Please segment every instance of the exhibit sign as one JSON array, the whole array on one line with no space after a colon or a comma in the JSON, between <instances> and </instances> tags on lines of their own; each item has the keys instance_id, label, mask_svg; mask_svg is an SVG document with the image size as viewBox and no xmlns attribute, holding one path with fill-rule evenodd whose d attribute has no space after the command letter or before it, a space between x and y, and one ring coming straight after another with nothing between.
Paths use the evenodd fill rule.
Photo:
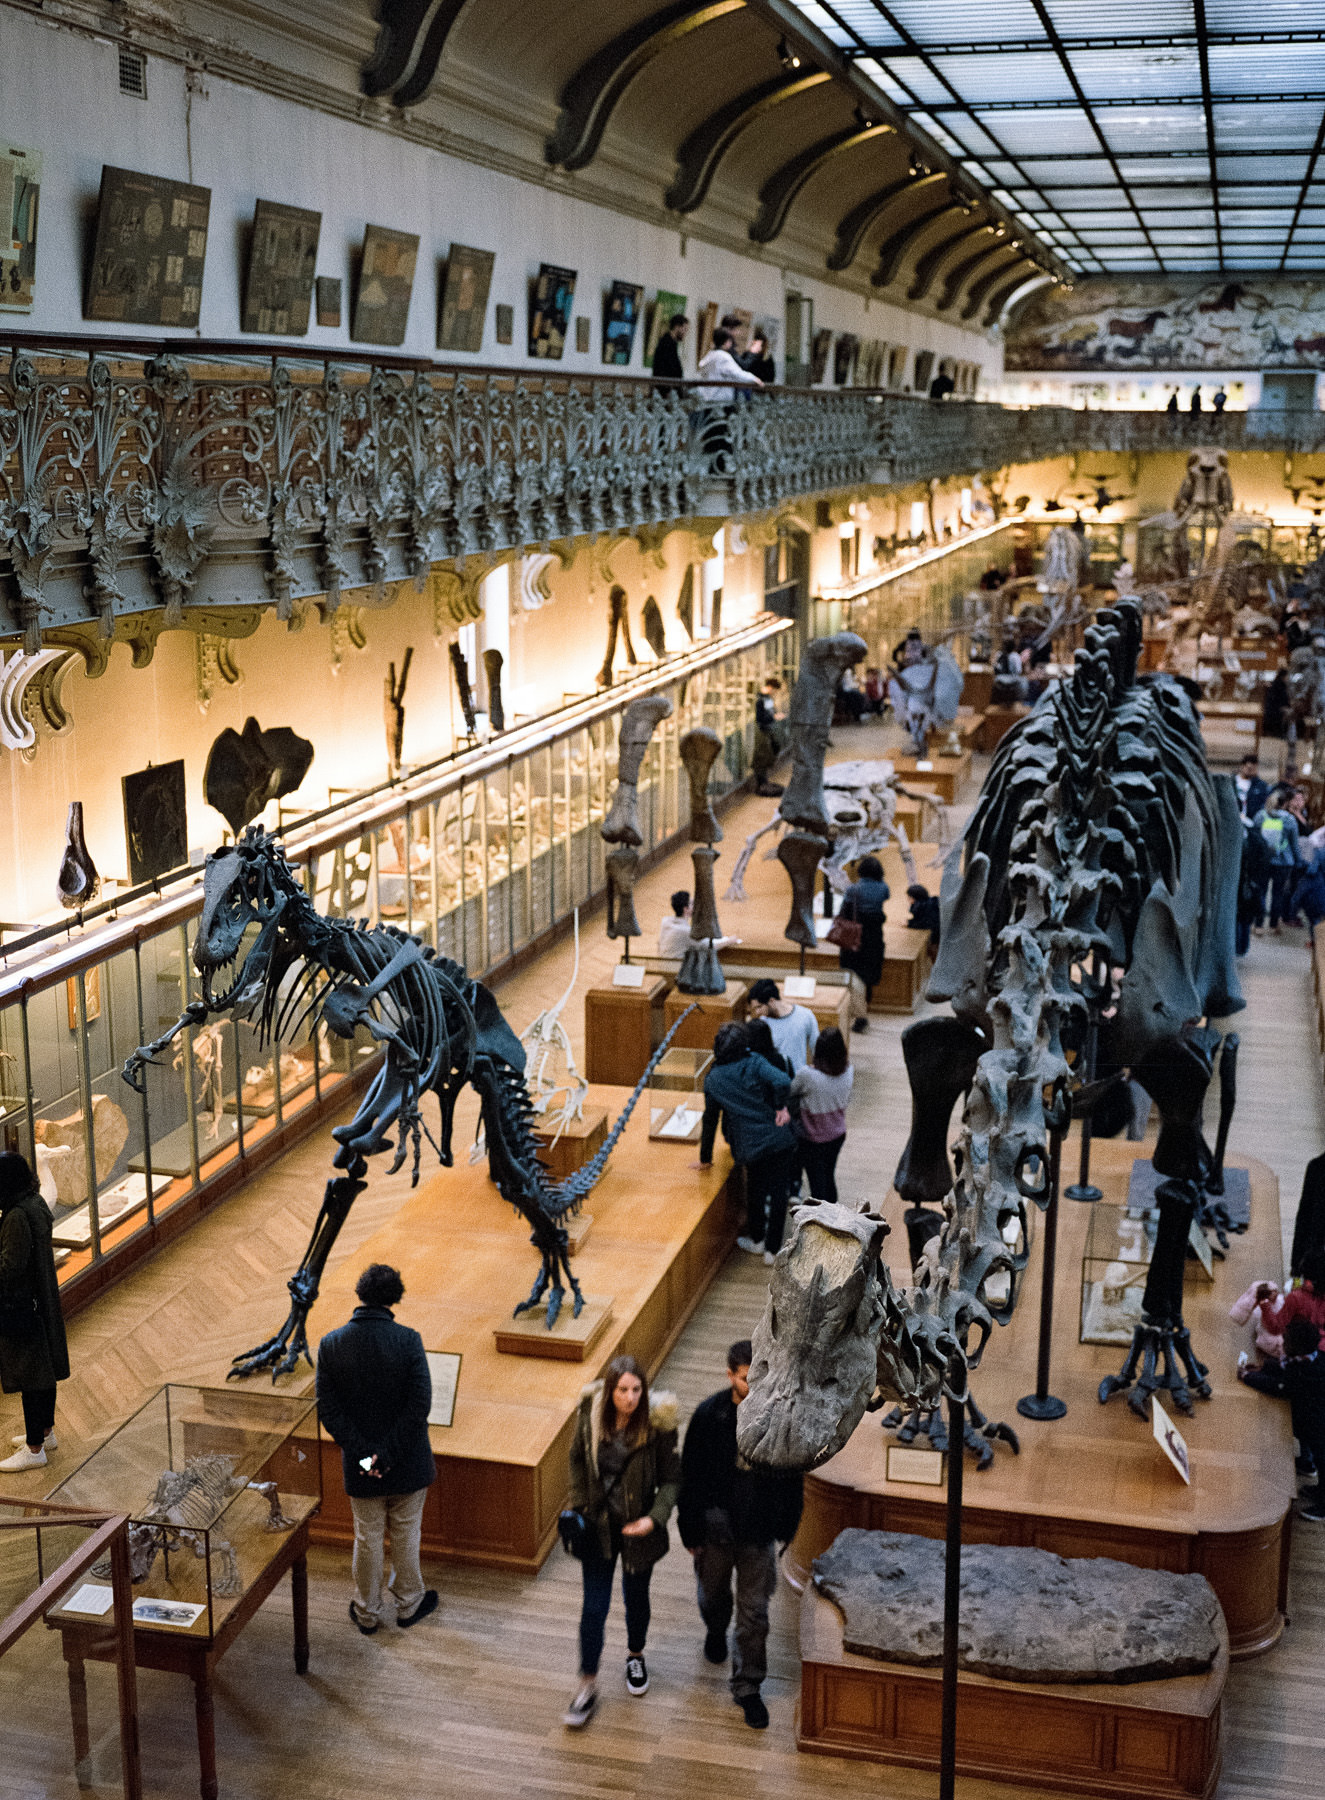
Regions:
<instances>
[{"instance_id":1,"label":"exhibit sign","mask_svg":"<svg viewBox=\"0 0 1325 1800\"><path fill-rule=\"evenodd\" d=\"M614 366L627 366L631 360L643 291L642 286L614 279L604 302L602 362Z\"/></svg>"},{"instance_id":2,"label":"exhibit sign","mask_svg":"<svg viewBox=\"0 0 1325 1800\"><path fill-rule=\"evenodd\" d=\"M895 1444L887 1446L886 1476L888 1480L901 1483L942 1487L944 1476L944 1456L939 1452Z\"/></svg>"},{"instance_id":3,"label":"exhibit sign","mask_svg":"<svg viewBox=\"0 0 1325 1800\"><path fill-rule=\"evenodd\" d=\"M1168 1459L1187 1485L1191 1485L1191 1471L1189 1451L1184 1439L1161 1404L1157 1395L1152 1395L1152 1428L1155 1439Z\"/></svg>"},{"instance_id":4,"label":"exhibit sign","mask_svg":"<svg viewBox=\"0 0 1325 1800\"><path fill-rule=\"evenodd\" d=\"M305 335L308 329L320 233L321 213L260 199L256 202L253 231L243 298L241 330L252 334Z\"/></svg>"},{"instance_id":5,"label":"exhibit sign","mask_svg":"<svg viewBox=\"0 0 1325 1800\"><path fill-rule=\"evenodd\" d=\"M40 151L5 144L0 139L0 311L27 313L33 310L40 187L42 160Z\"/></svg>"},{"instance_id":6,"label":"exhibit sign","mask_svg":"<svg viewBox=\"0 0 1325 1800\"><path fill-rule=\"evenodd\" d=\"M659 289L651 306L644 350L644 362L650 366L659 341L669 327L671 319L678 314L685 314L686 296Z\"/></svg>"},{"instance_id":7,"label":"exhibit sign","mask_svg":"<svg viewBox=\"0 0 1325 1800\"><path fill-rule=\"evenodd\" d=\"M543 263L532 286L528 323L528 354L541 359L562 360L572 312L577 271Z\"/></svg>"},{"instance_id":8,"label":"exhibit sign","mask_svg":"<svg viewBox=\"0 0 1325 1800\"><path fill-rule=\"evenodd\" d=\"M645 972L644 964L617 963L614 968L612 986L620 988L642 988Z\"/></svg>"},{"instance_id":9,"label":"exhibit sign","mask_svg":"<svg viewBox=\"0 0 1325 1800\"><path fill-rule=\"evenodd\" d=\"M432 1394L427 1423L443 1428L449 1428L453 1425L455 1405L462 1360L462 1353L425 1351L431 1379Z\"/></svg>"},{"instance_id":10,"label":"exhibit sign","mask_svg":"<svg viewBox=\"0 0 1325 1800\"><path fill-rule=\"evenodd\" d=\"M783 987L784 998L791 1000L814 1000L817 986L816 978L809 976L789 976L784 980Z\"/></svg>"},{"instance_id":11,"label":"exhibit sign","mask_svg":"<svg viewBox=\"0 0 1325 1800\"><path fill-rule=\"evenodd\" d=\"M446 262L438 324L437 345L438 349L477 353L482 349L486 310L496 253L452 242Z\"/></svg>"},{"instance_id":12,"label":"exhibit sign","mask_svg":"<svg viewBox=\"0 0 1325 1800\"><path fill-rule=\"evenodd\" d=\"M211 195L210 189L103 165L95 235L84 313L90 320L196 328L199 321Z\"/></svg>"},{"instance_id":13,"label":"exhibit sign","mask_svg":"<svg viewBox=\"0 0 1325 1800\"><path fill-rule=\"evenodd\" d=\"M184 866L188 862L185 767L183 759L162 765L156 765L123 777L122 786L130 881L134 886Z\"/></svg>"},{"instance_id":14,"label":"exhibit sign","mask_svg":"<svg viewBox=\"0 0 1325 1800\"><path fill-rule=\"evenodd\" d=\"M363 252L350 335L355 341L397 347L404 343L420 240L418 235L370 224L365 229Z\"/></svg>"}]
</instances>

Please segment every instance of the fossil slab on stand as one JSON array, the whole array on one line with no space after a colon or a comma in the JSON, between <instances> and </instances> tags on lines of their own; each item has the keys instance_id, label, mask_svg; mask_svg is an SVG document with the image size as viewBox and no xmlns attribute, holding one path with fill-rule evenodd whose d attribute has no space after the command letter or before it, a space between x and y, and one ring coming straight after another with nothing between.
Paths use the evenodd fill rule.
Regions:
<instances>
[{"instance_id":1,"label":"fossil slab on stand","mask_svg":"<svg viewBox=\"0 0 1325 1800\"><path fill-rule=\"evenodd\" d=\"M678 991L693 994L719 994L725 992L726 982L713 941L721 937L713 872L718 853L712 848L724 836L709 801L708 790L711 769L723 745L715 731L701 725L683 735L677 748L688 779L690 798L690 840L693 845L694 888L690 940L677 978Z\"/></svg>"},{"instance_id":2,"label":"fossil slab on stand","mask_svg":"<svg viewBox=\"0 0 1325 1800\"><path fill-rule=\"evenodd\" d=\"M632 899L643 838L638 819L638 782L643 761L656 726L674 711L669 697L656 694L637 697L625 709L618 741L617 784L606 819L599 831L605 841L616 846L604 860L607 885L607 936L629 938L642 935Z\"/></svg>"}]
</instances>

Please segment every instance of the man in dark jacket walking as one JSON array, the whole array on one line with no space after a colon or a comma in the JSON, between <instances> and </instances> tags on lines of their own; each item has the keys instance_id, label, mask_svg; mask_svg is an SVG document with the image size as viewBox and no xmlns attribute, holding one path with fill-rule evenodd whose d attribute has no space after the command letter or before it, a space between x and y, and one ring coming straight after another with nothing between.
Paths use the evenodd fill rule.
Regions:
<instances>
[{"instance_id":1,"label":"man in dark jacket walking","mask_svg":"<svg viewBox=\"0 0 1325 1800\"><path fill-rule=\"evenodd\" d=\"M736 1163L745 1169L747 1225L737 1244L748 1253L763 1254L770 1265L781 1246L794 1163L796 1137L789 1120L790 1075L753 1051L748 1026L733 1022L720 1026L714 1038L713 1063L704 1079L705 1107L702 1123L698 1167L711 1165L719 1120Z\"/></svg>"},{"instance_id":2,"label":"man in dark jacket walking","mask_svg":"<svg viewBox=\"0 0 1325 1800\"><path fill-rule=\"evenodd\" d=\"M54 1422L57 1383L70 1377L69 1359L52 1244L52 1217L28 1162L19 1153L0 1153L0 1390L21 1393L25 1429L15 1440L16 1448L0 1465L6 1474L47 1466L47 1452L56 1450Z\"/></svg>"},{"instance_id":3,"label":"man in dark jacket walking","mask_svg":"<svg viewBox=\"0 0 1325 1800\"><path fill-rule=\"evenodd\" d=\"M364 1635L372 1635L389 1616L407 1628L437 1609L438 1593L424 1587L419 1560L422 1510L436 1472L428 1431L432 1382L420 1334L396 1322L390 1309L399 1303L405 1290L399 1272L385 1264L372 1264L361 1274L355 1289L360 1302L349 1322L323 1337L318 1352L317 1393L321 1419L342 1451L344 1480L355 1522L353 1565L355 1596L349 1604L350 1617ZM384 1539L390 1533L393 1574L385 1581Z\"/></svg>"},{"instance_id":4,"label":"man in dark jacket walking","mask_svg":"<svg viewBox=\"0 0 1325 1800\"><path fill-rule=\"evenodd\" d=\"M727 1656L727 1632L733 1609L732 1578L735 1574L736 1629L731 1678L732 1695L752 1729L766 1729L770 1717L759 1690L765 1677L769 1602L776 1583L776 1543L789 1543L798 1528L802 1506L802 1476L751 1469L738 1454L736 1435L736 1409L747 1393L752 1344L745 1339L731 1345L727 1358L728 1386L703 1401L691 1418L684 1443L677 1527L694 1560L700 1611L706 1626L705 1657L720 1664Z\"/></svg>"}]
</instances>

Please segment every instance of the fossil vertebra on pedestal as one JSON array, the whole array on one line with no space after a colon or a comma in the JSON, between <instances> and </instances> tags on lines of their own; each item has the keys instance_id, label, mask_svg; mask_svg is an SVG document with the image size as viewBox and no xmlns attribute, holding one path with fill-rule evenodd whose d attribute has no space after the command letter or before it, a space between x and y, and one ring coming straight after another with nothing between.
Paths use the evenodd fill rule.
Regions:
<instances>
[{"instance_id":1,"label":"fossil vertebra on pedestal","mask_svg":"<svg viewBox=\"0 0 1325 1800\"><path fill-rule=\"evenodd\" d=\"M655 727L673 712L671 699L658 694L642 696L630 702L623 716L618 743L617 785L609 811L600 831L604 840L617 846L605 859L607 886L607 933L610 938L622 937L628 939L642 934L634 906L633 893L639 862L638 850L643 841L639 825L637 784L643 760Z\"/></svg>"},{"instance_id":2,"label":"fossil vertebra on pedestal","mask_svg":"<svg viewBox=\"0 0 1325 1800\"><path fill-rule=\"evenodd\" d=\"M707 797L711 768L722 747L721 739L709 727L697 727L680 738L679 754L690 784L690 840L693 845L694 888L689 945L683 958L677 980L678 992L718 994L725 992L726 982L713 941L722 935L717 913L713 868L718 853L711 847L724 836Z\"/></svg>"},{"instance_id":3,"label":"fossil vertebra on pedestal","mask_svg":"<svg viewBox=\"0 0 1325 1800\"><path fill-rule=\"evenodd\" d=\"M505 730L504 707L501 684L504 659L500 649L490 648L483 651L482 655L487 685L489 719L492 731L496 733Z\"/></svg>"},{"instance_id":4,"label":"fossil vertebra on pedestal","mask_svg":"<svg viewBox=\"0 0 1325 1800\"><path fill-rule=\"evenodd\" d=\"M100 886L100 877L85 843L82 802L70 802L67 816L66 843L57 875L57 896L62 906L72 910L81 909L96 899Z\"/></svg>"}]
</instances>

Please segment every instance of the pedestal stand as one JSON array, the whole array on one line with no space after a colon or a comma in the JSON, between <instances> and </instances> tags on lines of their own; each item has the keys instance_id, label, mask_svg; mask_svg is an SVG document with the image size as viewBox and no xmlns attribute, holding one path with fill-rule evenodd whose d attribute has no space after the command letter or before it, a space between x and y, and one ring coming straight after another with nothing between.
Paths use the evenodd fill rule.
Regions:
<instances>
[{"instance_id":1,"label":"pedestal stand","mask_svg":"<svg viewBox=\"0 0 1325 1800\"><path fill-rule=\"evenodd\" d=\"M959 1448L948 1457L945 1550L945 1575L939 1792L940 1800L953 1800L955 1790L961 1562L961 1534L964 1458L961 1449L965 1434L965 1401L948 1399L948 1441Z\"/></svg>"},{"instance_id":2,"label":"pedestal stand","mask_svg":"<svg viewBox=\"0 0 1325 1800\"><path fill-rule=\"evenodd\" d=\"M1045 1216L1041 1279L1039 1337L1035 1393L1018 1399L1016 1410L1021 1416L1040 1421L1052 1421L1066 1416L1067 1403L1049 1393L1049 1384L1052 1332L1062 1133L1056 1129L1050 1132L1048 1177L1049 1193Z\"/></svg>"}]
</instances>

